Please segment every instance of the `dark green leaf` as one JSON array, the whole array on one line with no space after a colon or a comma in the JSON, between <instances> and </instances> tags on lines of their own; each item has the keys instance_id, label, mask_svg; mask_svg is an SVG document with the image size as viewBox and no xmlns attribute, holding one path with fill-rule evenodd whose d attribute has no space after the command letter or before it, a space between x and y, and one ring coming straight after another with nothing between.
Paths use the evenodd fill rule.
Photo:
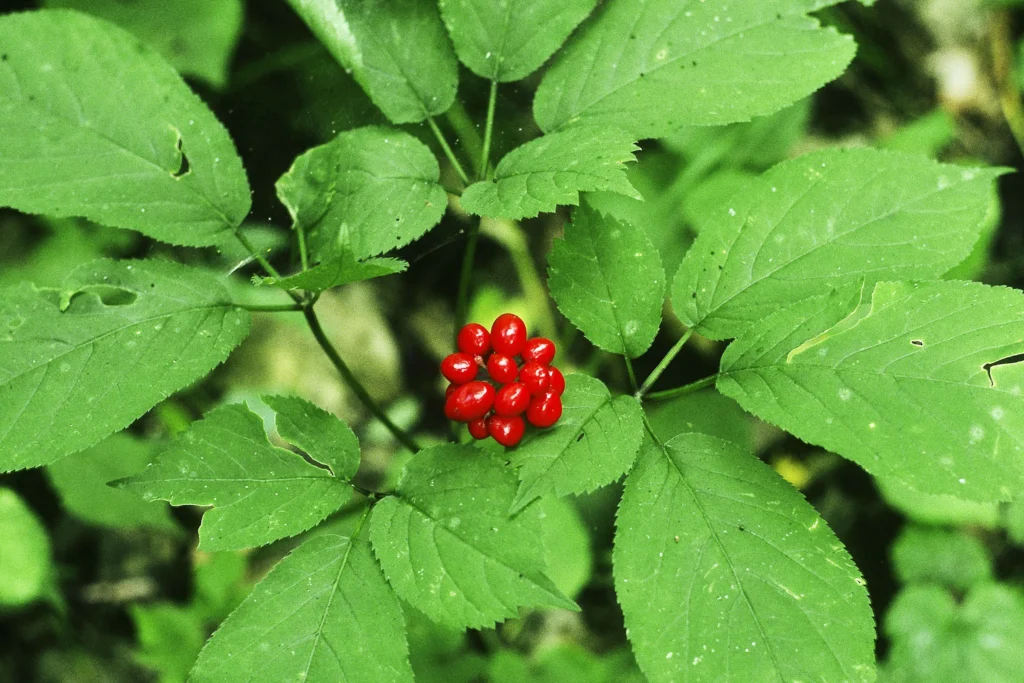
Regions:
<instances>
[{"instance_id":1,"label":"dark green leaf","mask_svg":"<svg viewBox=\"0 0 1024 683\"><path fill-rule=\"evenodd\" d=\"M258 285L271 285L290 290L299 289L314 292L320 292L347 284L403 272L407 269L408 263L400 259L388 258L370 258L362 261L357 259L350 250L338 245L336 241L326 244L320 262L307 270L290 276L279 278L254 276L253 280Z\"/></svg>"},{"instance_id":2,"label":"dark green leaf","mask_svg":"<svg viewBox=\"0 0 1024 683\"><path fill-rule=\"evenodd\" d=\"M355 475L360 463L360 451L358 439L348 426L334 415L305 400L295 397L265 396L261 399L276 412L276 429L281 438L301 449L313 459L330 467L335 477L347 480Z\"/></svg>"}]
</instances>

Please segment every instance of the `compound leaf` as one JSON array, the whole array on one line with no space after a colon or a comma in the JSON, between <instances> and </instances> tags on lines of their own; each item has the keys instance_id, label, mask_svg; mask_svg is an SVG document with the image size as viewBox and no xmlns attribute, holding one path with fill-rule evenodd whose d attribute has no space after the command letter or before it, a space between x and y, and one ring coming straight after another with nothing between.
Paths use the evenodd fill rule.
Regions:
<instances>
[{"instance_id":1,"label":"compound leaf","mask_svg":"<svg viewBox=\"0 0 1024 683\"><path fill-rule=\"evenodd\" d=\"M801 495L761 461L730 442L701 434L682 434L663 444L646 439L637 465L628 478L618 514L613 559L616 591L638 664L651 681L782 681L811 680L874 681L874 621L863 579L839 540Z\"/></svg>"},{"instance_id":2,"label":"compound leaf","mask_svg":"<svg viewBox=\"0 0 1024 683\"><path fill-rule=\"evenodd\" d=\"M360 446L356 436L348 425L334 415L306 400L289 396L263 396L261 400L276 412L276 428L280 438L301 449L314 460L330 467L335 477L348 480L356 474L360 463Z\"/></svg>"}]
</instances>

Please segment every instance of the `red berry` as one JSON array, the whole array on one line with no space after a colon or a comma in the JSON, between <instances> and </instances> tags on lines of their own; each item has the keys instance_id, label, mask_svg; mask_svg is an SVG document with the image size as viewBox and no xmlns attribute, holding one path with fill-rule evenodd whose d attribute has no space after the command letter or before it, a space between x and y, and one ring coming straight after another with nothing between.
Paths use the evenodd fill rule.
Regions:
<instances>
[{"instance_id":1,"label":"red berry","mask_svg":"<svg viewBox=\"0 0 1024 683\"><path fill-rule=\"evenodd\" d=\"M525 323L517 315L507 313L499 316L494 322L491 329L491 341L493 349L498 353L508 356L516 356L520 354L526 342L527 336Z\"/></svg>"},{"instance_id":2,"label":"red berry","mask_svg":"<svg viewBox=\"0 0 1024 683\"><path fill-rule=\"evenodd\" d=\"M493 415L486 420L489 435L497 442L503 446L510 447L514 446L520 442L525 430L525 424L522 418L518 416L509 416Z\"/></svg>"},{"instance_id":3,"label":"red berry","mask_svg":"<svg viewBox=\"0 0 1024 683\"><path fill-rule=\"evenodd\" d=\"M527 341L521 353L523 360L527 362L533 361L545 366L550 364L555 356L556 352L555 344L549 339L541 337L537 337Z\"/></svg>"},{"instance_id":4,"label":"red berry","mask_svg":"<svg viewBox=\"0 0 1024 683\"><path fill-rule=\"evenodd\" d=\"M494 406L495 413L504 416L512 416L521 414L526 410L530 402L531 397L531 393L527 387L519 382L507 384L499 389L496 395Z\"/></svg>"},{"instance_id":5,"label":"red berry","mask_svg":"<svg viewBox=\"0 0 1024 683\"><path fill-rule=\"evenodd\" d=\"M552 426L562 416L562 403L560 397L553 392L546 392L533 398L526 412L527 419L534 427L544 428Z\"/></svg>"},{"instance_id":6,"label":"red berry","mask_svg":"<svg viewBox=\"0 0 1024 683\"><path fill-rule=\"evenodd\" d=\"M455 390L459 385L453 384L449 384L446 389L445 392L445 399L447 399Z\"/></svg>"},{"instance_id":7,"label":"red berry","mask_svg":"<svg viewBox=\"0 0 1024 683\"><path fill-rule=\"evenodd\" d=\"M486 365L488 373L493 380L501 384L506 384L514 382L520 370L514 360L509 356L498 353L492 353L489 358Z\"/></svg>"},{"instance_id":8,"label":"red berry","mask_svg":"<svg viewBox=\"0 0 1024 683\"><path fill-rule=\"evenodd\" d=\"M472 355L483 355L490 350L490 335L486 328L476 323L469 323L460 330L457 337L457 346L460 351Z\"/></svg>"},{"instance_id":9,"label":"red berry","mask_svg":"<svg viewBox=\"0 0 1024 683\"><path fill-rule=\"evenodd\" d=\"M440 368L443 376L450 381L456 384L464 384L475 379L477 374L477 367L475 359L471 354L458 352L449 355L442 360Z\"/></svg>"},{"instance_id":10,"label":"red berry","mask_svg":"<svg viewBox=\"0 0 1024 683\"><path fill-rule=\"evenodd\" d=\"M469 432L474 439L479 440L486 439L489 435L488 429L484 418L479 418L468 422L468 428Z\"/></svg>"},{"instance_id":11,"label":"red berry","mask_svg":"<svg viewBox=\"0 0 1024 683\"><path fill-rule=\"evenodd\" d=\"M523 365L519 372L519 376L520 382L528 388L531 394L537 395L546 391L549 385L549 375L548 368L532 361Z\"/></svg>"},{"instance_id":12,"label":"red berry","mask_svg":"<svg viewBox=\"0 0 1024 683\"><path fill-rule=\"evenodd\" d=\"M548 390L560 396L564 393L565 387L565 380L564 376L558 368L552 366L548 368L549 382Z\"/></svg>"},{"instance_id":13,"label":"red berry","mask_svg":"<svg viewBox=\"0 0 1024 683\"><path fill-rule=\"evenodd\" d=\"M468 422L485 416L491 409L494 403L495 393L494 387L487 382L473 381L458 387L447 399L445 405L445 414L448 419L461 422Z\"/></svg>"}]
</instances>

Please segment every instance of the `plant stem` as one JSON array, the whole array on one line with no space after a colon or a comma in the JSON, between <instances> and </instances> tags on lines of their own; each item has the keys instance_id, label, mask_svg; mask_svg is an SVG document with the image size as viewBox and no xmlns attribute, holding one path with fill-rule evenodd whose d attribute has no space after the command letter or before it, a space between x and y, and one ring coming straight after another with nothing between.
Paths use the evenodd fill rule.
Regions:
<instances>
[{"instance_id":1,"label":"plant stem","mask_svg":"<svg viewBox=\"0 0 1024 683\"><path fill-rule=\"evenodd\" d=\"M1024 108L1021 103L1021 97L1016 84L1014 65L1013 43L1011 33L1011 17L1008 10L1000 10L993 13L991 45L994 77L998 92L998 97L1004 117L1019 148L1024 152Z\"/></svg>"},{"instance_id":2,"label":"plant stem","mask_svg":"<svg viewBox=\"0 0 1024 683\"><path fill-rule=\"evenodd\" d=\"M632 390L636 393L639 391L635 373L631 360L627 354L623 356L625 363Z\"/></svg>"},{"instance_id":3,"label":"plant stem","mask_svg":"<svg viewBox=\"0 0 1024 683\"><path fill-rule=\"evenodd\" d=\"M449 145L442 132L432 117L428 117L426 120L447 158L460 178L466 185L470 184L469 178Z\"/></svg>"},{"instance_id":4,"label":"plant stem","mask_svg":"<svg viewBox=\"0 0 1024 683\"><path fill-rule=\"evenodd\" d=\"M458 98L445 114L446 119L458 137L460 145L474 164L478 161L482 144L480 135L460 100ZM481 173L480 169L474 166L474 173Z\"/></svg>"},{"instance_id":5,"label":"plant stem","mask_svg":"<svg viewBox=\"0 0 1024 683\"><path fill-rule=\"evenodd\" d=\"M498 81L492 79L490 87L484 134L483 143L478 171L478 178L481 180L489 175L489 158L492 136L496 105Z\"/></svg>"},{"instance_id":6,"label":"plant stem","mask_svg":"<svg viewBox=\"0 0 1024 683\"><path fill-rule=\"evenodd\" d=\"M475 253L480 233L478 220L469 230L462 263L457 299L455 320L456 324L455 334L457 337L459 331L467 322L469 302L469 291L475 257Z\"/></svg>"},{"instance_id":7,"label":"plant stem","mask_svg":"<svg viewBox=\"0 0 1024 683\"><path fill-rule=\"evenodd\" d=\"M327 337L312 306L306 306L303 311L306 320L315 338L347 385L368 410L385 426L400 443L411 451L416 452L420 450L416 442L390 419L384 411L369 394L365 388L354 375Z\"/></svg>"},{"instance_id":8,"label":"plant stem","mask_svg":"<svg viewBox=\"0 0 1024 683\"><path fill-rule=\"evenodd\" d=\"M234 234L241 244L246 249L265 271L269 275L276 278L281 278L280 273L269 263L265 257L258 253L252 244L240 231L236 229Z\"/></svg>"},{"instance_id":9,"label":"plant stem","mask_svg":"<svg viewBox=\"0 0 1024 683\"><path fill-rule=\"evenodd\" d=\"M242 308L251 312L297 312L303 310L303 306L297 303L293 304L270 305L242 304L235 304L236 307Z\"/></svg>"},{"instance_id":10,"label":"plant stem","mask_svg":"<svg viewBox=\"0 0 1024 683\"><path fill-rule=\"evenodd\" d=\"M693 333L693 329L689 328L656 367L646 379L637 393L637 398L642 398L659 378L666 368L682 349Z\"/></svg>"},{"instance_id":11,"label":"plant stem","mask_svg":"<svg viewBox=\"0 0 1024 683\"><path fill-rule=\"evenodd\" d=\"M651 393L646 396L646 400L653 401L665 400L693 393L707 387L714 385L719 376L716 374L677 388Z\"/></svg>"},{"instance_id":12,"label":"plant stem","mask_svg":"<svg viewBox=\"0 0 1024 683\"><path fill-rule=\"evenodd\" d=\"M296 232L299 250L300 260L302 270L305 271L309 269L307 244L306 245L305 233L304 229L300 222L295 221L293 227Z\"/></svg>"},{"instance_id":13,"label":"plant stem","mask_svg":"<svg viewBox=\"0 0 1024 683\"><path fill-rule=\"evenodd\" d=\"M654 441L663 449L665 448L665 444L656 433L653 428L645 411L641 413L642 417L643 423L648 432Z\"/></svg>"}]
</instances>

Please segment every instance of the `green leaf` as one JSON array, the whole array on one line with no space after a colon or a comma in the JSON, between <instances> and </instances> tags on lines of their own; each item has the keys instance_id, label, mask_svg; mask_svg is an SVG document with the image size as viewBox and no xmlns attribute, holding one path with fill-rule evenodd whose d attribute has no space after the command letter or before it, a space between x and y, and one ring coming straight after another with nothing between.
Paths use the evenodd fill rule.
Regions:
<instances>
[{"instance_id":1,"label":"green leaf","mask_svg":"<svg viewBox=\"0 0 1024 683\"><path fill-rule=\"evenodd\" d=\"M578 205L580 191L609 191L640 198L626 176L624 163L636 160L633 153L639 149L631 136L613 128L582 128L546 135L528 142L513 150L498 163L492 181L479 182L467 187L461 199L462 209L477 215L518 220L553 211L560 205Z\"/></svg>"},{"instance_id":2,"label":"green leaf","mask_svg":"<svg viewBox=\"0 0 1024 683\"><path fill-rule=\"evenodd\" d=\"M508 511L515 493L515 475L497 458L468 445L447 445L427 449L416 454L410 462L394 496L383 499L374 508L369 536L385 574L399 596L440 624L462 627L480 628L517 615L519 607L544 606L579 609L546 577L539 516L532 510L510 519Z\"/></svg>"},{"instance_id":3,"label":"green leaf","mask_svg":"<svg viewBox=\"0 0 1024 683\"><path fill-rule=\"evenodd\" d=\"M852 289L802 301L769 317L756 330L734 342L722 357L718 388L749 411L806 441L847 457L877 476L898 480L922 493L945 494L975 500L1007 499L1024 490L1024 364L1019 362L1024 336L1024 295L1020 291L971 283L942 281L915 283L878 283L868 301Z\"/></svg>"},{"instance_id":4,"label":"green leaf","mask_svg":"<svg viewBox=\"0 0 1024 683\"><path fill-rule=\"evenodd\" d=\"M249 332L249 313L233 306L223 284L211 275L170 262L101 260L80 266L69 274L61 290L36 289L28 283L0 292L0 471L40 466L89 447L115 431L123 429L169 395L197 381L222 362Z\"/></svg>"},{"instance_id":5,"label":"green leaf","mask_svg":"<svg viewBox=\"0 0 1024 683\"><path fill-rule=\"evenodd\" d=\"M799 493L762 462L734 444L701 434L683 434L662 445L646 439L638 464L627 480L618 515L613 559L616 591L639 666L651 681L781 681L814 680L873 682L874 678L874 620L863 579L838 539Z\"/></svg>"},{"instance_id":6,"label":"green leaf","mask_svg":"<svg viewBox=\"0 0 1024 683\"><path fill-rule=\"evenodd\" d=\"M803 98L841 74L856 52L853 40L830 29L824 29L805 13L834 4L837 0L764 0L738 3L721 0L682 3L675 0L620 0L604 4L549 68L534 100L534 115L542 130L550 132L581 123L619 126L638 138L661 137L684 125L718 125L770 114Z\"/></svg>"},{"instance_id":7,"label":"green leaf","mask_svg":"<svg viewBox=\"0 0 1024 683\"><path fill-rule=\"evenodd\" d=\"M262 401L275 411L277 432L281 438L301 449L314 460L328 466L337 478L349 480L356 475L360 462L360 447L356 435L342 420L312 403L296 397L272 396L262 396Z\"/></svg>"},{"instance_id":8,"label":"green leaf","mask_svg":"<svg viewBox=\"0 0 1024 683\"><path fill-rule=\"evenodd\" d=\"M1018 591L1008 586L997 584L983 584L973 588L960 606L943 588L932 585L909 587L898 595L885 619L885 628L892 641L888 670L890 680L902 683L961 683L968 681L991 683L1017 683L1024 668L1024 650L1019 646L1024 640L1024 601Z\"/></svg>"},{"instance_id":9,"label":"green leaf","mask_svg":"<svg viewBox=\"0 0 1024 683\"><path fill-rule=\"evenodd\" d=\"M231 57L241 31L243 9L241 0L137 0L127 3L122 0L44 0L43 5L49 8L62 8L82 11L125 28L158 52L180 73L198 77L222 89L227 82Z\"/></svg>"},{"instance_id":10,"label":"green leaf","mask_svg":"<svg viewBox=\"0 0 1024 683\"><path fill-rule=\"evenodd\" d=\"M516 467L521 482L512 507L513 513L521 510L536 498L549 494L560 496L584 493L613 482L627 472L635 459L643 433L642 412L638 401L631 396L613 396L601 381L579 373L566 376L566 389L562 397L563 415L553 427L535 431L516 448L506 453Z\"/></svg>"},{"instance_id":11,"label":"green leaf","mask_svg":"<svg viewBox=\"0 0 1024 683\"><path fill-rule=\"evenodd\" d=\"M211 638L200 655L189 679L191 683L245 683L251 681L365 681L412 682L413 676L408 661L405 627L399 602L387 584L371 553L369 543L357 532L354 538L326 529L312 536L277 564Z\"/></svg>"},{"instance_id":12,"label":"green leaf","mask_svg":"<svg viewBox=\"0 0 1024 683\"><path fill-rule=\"evenodd\" d=\"M645 408L648 423L662 441L667 441L681 434L697 432L733 442L749 452L755 452L754 431L754 420L734 401L711 389L707 389L648 404Z\"/></svg>"},{"instance_id":13,"label":"green leaf","mask_svg":"<svg viewBox=\"0 0 1024 683\"><path fill-rule=\"evenodd\" d=\"M369 0L287 0L290 5L337 60L394 124L413 123L444 113L454 102L458 80L458 64L435 4L418 0L389 0L385 6Z\"/></svg>"},{"instance_id":14,"label":"green leaf","mask_svg":"<svg viewBox=\"0 0 1024 683\"><path fill-rule=\"evenodd\" d=\"M171 66L131 34L109 23L70 11L50 10L9 14L0 18L0 130L0 204L26 212L56 216L82 216L101 224L136 230L161 241L190 246L212 245L229 237L250 210L250 193L244 170L229 135L201 100L192 93Z\"/></svg>"},{"instance_id":15,"label":"green leaf","mask_svg":"<svg viewBox=\"0 0 1024 683\"><path fill-rule=\"evenodd\" d=\"M665 276L658 252L645 232L639 227L604 216L586 206L574 210L572 222L565 227L564 239L554 241L549 257L548 282L551 294L563 314L596 346L607 351L635 358L645 353L653 342L660 326L665 293Z\"/></svg>"},{"instance_id":16,"label":"green leaf","mask_svg":"<svg viewBox=\"0 0 1024 683\"><path fill-rule=\"evenodd\" d=\"M564 595L573 597L577 595L590 580L593 562L590 535L579 511L568 499L549 497L540 500L538 504L542 527L545 562L549 568L547 574L554 584Z\"/></svg>"},{"instance_id":17,"label":"green leaf","mask_svg":"<svg viewBox=\"0 0 1024 683\"><path fill-rule=\"evenodd\" d=\"M717 209L715 222L704 228L680 267L672 287L672 306L681 320L705 336L720 340L738 335L778 307L847 283L938 277L967 257L978 237L993 180L1005 171L998 169L975 169L944 165L920 157L866 149L820 151L776 166L745 192Z\"/></svg>"},{"instance_id":18,"label":"green leaf","mask_svg":"<svg viewBox=\"0 0 1024 683\"><path fill-rule=\"evenodd\" d=\"M993 530L999 526L1000 515L998 502L983 502L967 500L949 495L938 495L921 493L898 481L883 477L875 477L875 483L886 502L914 521L925 524L958 526L967 525Z\"/></svg>"},{"instance_id":19,"label":"green leaf","mask_svg":"<svg viewBox=\"0 0 1024 683\"><path fill-rule=\"evenodd\" d=\"M422 142L407 133L383 127L366 127L342 133L326 144L313 148L297 158L290 170L276 182L278 196L288 209L297 228L306 230L314 251L325 249L334 242L335 253L350 252L355 259L362 259L401 247L419 238L439 222L447 207L447 195L439 183L440 171L436 158Z\"/></svg>"},{"instance_id":20,"label":"green leaf","mask_svg":"<svg viewBox=\"0 0 1024 683\"><path fill-rule=\"evenodd\" d=\"M154 460L157 442L137 439L125 433L119 433L111 436L92 448L49 465L47 469L50 479L57 491L65 508L73 515L89 523L115 528L149 528L175 532L180 530L170 515L168 505L142 501L135 495L107 486L108 482L138 473Z\"/></svg>"},{"instance_id":21,"label":"green leaf","mask_svg":"<svg viewBox=\"0 0 1024 683\"><path fill-rule=\"evenodd\" d=\"M562 45L578 24L590 14L598 0L510 0L501 4L490 0L440 0L440 10L460 60L476 74L486 79L502 82L521 80L535 71Z\"/></svg>"},{"instance_id":22,"label":"green leaf","mask_svg":"<svg viewBox=\"0 0 1024 683\"><path fill-rule=\"evenodd\" d=\"M172 603L136 604L128 605L135 629L138 645L133 653L136 661L157 673L156 680L160 683L181 683L185 681L190 669L201 649L206 634L205 625L199 617L191 608Z\"/></svg>"},{"instance_id":23,"label":"green leaf","mask_svg":"<svg viewBox=\"0 0 1024 683\"><path fill-rule=\"evenodd\" d=\"M195 505L214 506L204 514L200 532L200 549L209 551L242 549L262 545L297 534L310 528L343 505L350 497L351 489L346 482L331 475L328 470L308 463L298 454L272 445L268 442L261 419L241 403L214 408L160 455L155 463L138 475L116 483L150 500L156 498L167 500L174 505Z\"/></svg>"},{"instance_id":24,"label":"green leaf","mask_svg":"<svg viewBox=\"0 0 1024 683\"><path fill-rule=\"evenodd\" d=\"M351 283L404 272L408 267L408 262L399 259L389 258L372 258L359 261L346 246L339 246L336 241L326 245L319 263L306 270L294 275L280 278L253 276L253 282L258 285L270 285L290 290L300 289L313 292L321 292L336 287Z\"/></svg>"},{"instance_id":25,"label":"green leaf","mask_svg":"<svg viewBox=\"0 0 1024 683\"><path fill-rule=\"evenodd\" d=\"M0 559L0 606L19 606L31 602L44 594L51 572L51 548L46 530L31 508L11 489L0 487Z\"/></svg>"},{"instance_id":26,"label":"green leaf","mask_svg":"<svg viewBox=\"0 0 1024 683\"><path fill-rule=\"evenodd\" d=\"M904 583L915 582L936 583L953 588L965 590L976 584L992 580L992 566L988 553L980 539L958 531L910 525L904 529L892 548L893 565L897 578Z\"/></svg>"}]
</instances>

